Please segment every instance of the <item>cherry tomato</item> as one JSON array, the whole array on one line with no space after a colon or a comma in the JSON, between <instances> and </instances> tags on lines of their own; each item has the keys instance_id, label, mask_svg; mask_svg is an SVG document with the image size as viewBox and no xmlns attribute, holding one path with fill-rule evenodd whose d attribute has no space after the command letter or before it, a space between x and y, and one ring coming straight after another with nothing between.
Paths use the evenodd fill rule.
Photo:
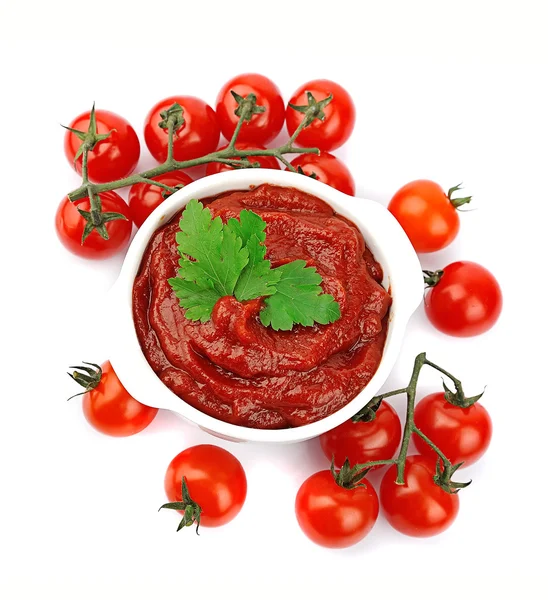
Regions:
<instances>
[{"instance_id":1,"label":"cherry tomato","mask_svg":"<svg viewBox=\"0 0 548 600\"><path fill-rule=\"evenodd\" d=\"M361 485L352 489L347 489L337 484L329 470L325 470L316 473L307 479L301 486L296 497L295 509L298 522L305 535L315 543L328 548L344 548L355 544L363 539L370 531L376 522L379 511L379 504L377 495L371 483L365 477L362 481L365 487Z\"/></svg>"},{"instance_id":2,"label":"cherry tomato","mask_svg":"<svg viewBox=\"0 0 548 600\"><path fill-rule=\"evenodd\" d=\"M280 90L271 80L260 74L247 73L235 77L229 81L221 88L216 101L216 111L222 133L227 140L231 139L239 119L235 112L238 107L238 103L230 92L233 91L244 98L253 92L257 99L257 105L265 107L266 111L252 115L251 121L244 121L243 125L238 136L240 142L252 144L254 147L258 144L267 144L275 138L281 130L284 123L284 105Z\"/></svg>"},{"instance_id":3,"label":"cherry tomato","mask_svg":"<svg viewBox=\"0 0 548 600\"><path fill-rule=\"evenodd\" d=\"M130 189L128 198L128 202L132 219L136 226L140 227L146 219L165 199L164 195L165 191L163 188L146 183L139 183L133 185ZM181 185L186 185L192 182L192 178L183 171L179 170L154 177L154 180L169 186L174 187Z\"/></svg>"},{"instance_id":4,"label":"cherry tomato","mask_svg":"<svg viewBox=\"0 0 548 600\"><path fill-rule=\"evenodd\" d=\"M330 461L334 459L336 468L341 468L346 458L348 458L351 466L372 461L392 459L398 448L402 432L400 420L396 412L388 402L383 401L376 413L375 419L370 422L359 422L355 423L350 420L343 423L334 429L325 433L320 436L320 442L323 452Z\"/></svg>"},{"instance_id":5,"label":"cherry tomato","mask_svg":"<svg viewBox=\"0 0 548 600\"><path fill-rule=\"evenodd\" d=\"M408 236L416 252L424 253L437 251L449 245L455 238L459 232L460 222L458 213L448 196L438 184L429 180L416 180L407 184L397 191L389 203L388 208L398 221Z\"/></svg>"},{"instance_id":6,"label":"cherry tomato","mask_svg":"<svg viewBox=\"0 0 548 600\"><path fill-rule=\"evenodd\" d=\"M245 501L247 492L247 481L243 467L236 457L229 452L217 446L205 444L191 447L181 452L173 459L168 467L165 477L165 491L170 502L182 502L182 480L185 476L190 498L202 508L200 524L209 527L215 527L223 525L232 520L240 511Z\"/></svg>"},{"instance_id":7,"label":"cherry tomato","mask_svg":"<svg viewBox=\"0 0 548 600\"><path fill-rule=\"evenodd\" d=\"M492 436L492 422L487 410L478 402L467 408L461 408L450 403L446 400L443 393L434 393L425 397L415 407L415 423L418 429L428 437L446 456L454 464L465 462L464 466L468 466L474 463L484 454L488 447ZM421 454L435 458L436 454L418 435L412 434L418 450Z\"/></svg>"},{"instance_id":8,"label":"cherry tomato","mask_svg":"<svg viewBox=\"0 0 548 600\"><path fill-rule=\"evenodd\" d=\"M83 400L83 411L88 422L96 429L102 433L117 437L126 437L140 432L150 424L158 412L157 408L149 407L140 403L129 394L118 378L109 361L102 365L102 373L101 380L95 388L85 394Z\"/></svg>"},{"instance_id":9,"label":"cherry tomato","mask_svg":"<svg viewBox=\"0 0 548 600\"><path fill-rule=\"evenodd\" d=\"M272 156L253 156L249 158L250 162L260 162L261 168L274 169L280 170L279 164L276 158ZM233 167L226 164L215 162L207 163L206 171L206 175L210 175L222 172L233 170ZM236 149L245 150L257 149L264 150L264 147L257 145L241 143L236 143ZM228 146L226 145L219 149L220 150L224 149Z\"/></svg>"},{"instance_id":10,"label":"cherry tomato","mask_svg":"<svg viewBox=\"0 0 548 600\"><path fill-rule=\"evenodd\" d=\"M405 467L405 485L399 485L395 483L397 475L397 466L393 465L389 468L382 479L380 491L380 499L384 514L391 526L400 532L410 536L419 537L428 537L436 535L447 529L457 516L459 505L459 499L457 494L450 494L435 484L434 477L436 466L436 460L418 455L407 456Z\"/></svg>"},{"instance_id":11,"label":"cherry tomato","mask_svg":"<svg viewBox=\"0 0 548 600\"><path fill-rule=\"evenodd\" d=\"M105 110L95 109L96 123L96 133L101 134L112 133L105 139L98 142L88 154L88 175L91 182L104 183L125 177L132 173L136 166L140 155L140 144L136 133L132 126L123 117ZM74 163L74 158L82 142L77 135L67 130L64 139L64 148L66 157L78 173L82 174L82 155ZM71 128L87 133L90 120L90 110L75 118L70 125Z\"/></svg>"},{"instance_id":12,"label":"cherry tomato","mask_svg":"<svg viewBox=\"0 0 548 600\"><path fill-rule=\"evenodd\" d=\"M175 160L180 161L189 160L213 152L217 147L220 135L220 130L216 115L212 108L199 98L188 96L172 96L158 102L149 112L145 121L144 135L146 144L153 157L159 162L163 162L167 159L168 136L168 129L159 127L159 123L163 120L159 113L170 108L173 104L178 103L183 109L184 124L176 131L174 138L173 156Z\"/></svg>"},{"instance_id":13,"label":"cherry tomato","mask_svg":"<svg viewBox=\"0 0 548 600\"><path fill-rule=\"evenodd\" d=\"M132 225L129 215L129 207L121 197L113 191L100 193L103 212L113 212L120 213L126 216L129 220L116 220L107 222L105 226L109 235L109 240L103 239L96 230L93 230L82 245L82 236L86 222L76 208L90 211L90 202L88 197L71 203L67 196L61 201L56 214L55 225L58 236L61 242L69 251L84 258L101 259L112 256L127 246L131 235Z\"/></svg>"},{"instance_id":14,"label":"cherry tomato","mask_svg":"<svg viewBox=\"0 0 548 600\"><path fill-rule=\"evenodd\" d=\"M318 180L346 194L353 196L355 193L355 185L354 180L350 172L344 163L334 156L326 152L321 152L320 155L308 154L301 154L290 163L296 168L301 167L302 171L307 175L316 174Z\"/></svg>"},{"instance_id":15,"label":"cherry tomato","mask_svg":"<svg viewBox=\"0 0 548 600\"><path fill-rule=\"evenodd\" d=\"M466 337L478 335L487 331L496 323L502 310L503 299L501 289L495 277L486 269L477 263L466 261L457 261L444 268L440 281L433 287L428 290L425 299L425 307L426 315L435 327L444 333L459 337Z\"/></svg>"},{"instance_id":16,"label":"cherry tomato","mask_svg":"<svg viewBox=\"0 0 548 600\"><path fill-rule=\"evenodd\" d=\"M304 106L308 105L307 92L311 92L316 101L320 101L332 94L334 99L322 109L325 115L324 121L316 119L299 134L296 140L296 144L303 147L316 147L324 151L330 151L339 147L349 139L355 124L355 108L351 96L343 87L332 81L324 79L310 81L303 85L294 93L286 109L286 119L289 136L294 133L304 117L302 113L292 109L289 105Z\"/></svg>"}]
</instances>

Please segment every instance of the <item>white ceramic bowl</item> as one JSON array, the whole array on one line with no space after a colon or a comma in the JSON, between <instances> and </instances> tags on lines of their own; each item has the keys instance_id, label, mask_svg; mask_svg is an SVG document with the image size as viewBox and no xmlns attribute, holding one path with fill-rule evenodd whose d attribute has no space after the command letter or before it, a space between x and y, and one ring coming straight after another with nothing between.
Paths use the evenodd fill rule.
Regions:
<instances>
[{"instance_id":1,"label":"white ceramic bowl","mask_svg":"<svg viewBox=\"0 0 548 600\"><path fill-rule=\"evenodd\" d=\"M335 427L351 417L375 395L387 378L398 356L408 320L423 298L423 277L417 256L402 228L386 208L374 201L348 196L311 178L285 171L257 169L224 172L195 181L172 195L152 213L139 230L129 248L118 279L111 293L109 306L113 319L111 330L110 360L121 381L131 395L146 405L171 410L216 436L235 441L281 443L301 441L315 437ZM339 213L351 219L360 229L367 244L384 269L383 285L390 290L393 299L383 357L377 371L369 383L356 397L340 410L319 421L299 427L276 430L260 430L230 424L209 416L186 403L165 386L151 368L141 350L132 318L132 287L144 252L153 233L192 199L201 199L232 190L243 190L265 183L297 188L325 200Z\"/></svg>"}]
</instances>

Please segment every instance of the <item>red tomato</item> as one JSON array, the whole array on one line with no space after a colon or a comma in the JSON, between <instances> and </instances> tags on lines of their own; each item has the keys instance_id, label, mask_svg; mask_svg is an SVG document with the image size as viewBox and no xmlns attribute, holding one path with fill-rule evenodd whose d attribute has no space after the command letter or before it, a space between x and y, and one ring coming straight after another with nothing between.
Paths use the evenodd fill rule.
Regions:
<instances>
[{"instance_id":1,"label":"red tomato","mask_svg":"<svg viewBox=\"0 0 548 600\"><path fill-rule=\"evenodd\" d=\"M102 375L99 384L93 389L85 394L83 400L83 411L88 422L96 429L102 433L117 437L126 437L140 432L150 424L158 412L157 408L149 407L140 403L129 394L118 378L109 361L102 365Z\"/></svg>"},{"instance_id":2,"label":"red tomato","mask_svg":"<svg viewBox=\"0 0 548 600\"><path fill-rule=\"evenodd\" d=\"M452 524L458 513L459 501L458 495L448 493L435 484L434 477L436 466L436 461L432 459L418 455L407 456L405 467L405 485L399 485L395 483L397 475L397 465L392 465L386 472L382 480L380 491L380 500L385 515L390 525L400 532L410 536L419 537L428 537L439 534L445 530Z\"/></svg>"},{"instance_id":3,"label":"red tomato","mask_svg":"<svg viewBox=\"0 0 548 600\"><path fill-rule=\"evenodd\" d=\"M149 215L165 200L164 196L165 190L160 187L145 183L134 184L130 189L128 201L132 219L136 226L140 227ZM179 170L154 177L154 180L169 186L174 187L178 185L186 185L192 182L192 178L183 171Z\"/></svg>"},{"instance_id":4,"label":"red tomato","mask_svg":"<svg viewBox=\"0 0 548 600\"><path fill-rule=\"evenodd\" d=\"M355 124L355 108L351 97L343 87L332 81L324 79L311 81L301 86L292 96L289 104L300 106L308 105L307 92L311 92L316 101L320 101L332 94L334 99L322 109L326 117L323 121L316 119L300 133L296 140L296 144L303 147L316 147L324 151L330 151L339 147L349 139ZM305 115L293 109L288 105L286 109L286 119L288 132L291 136L300 124Z\"/></svg>"},{"instance_id":5,"label":"red tomato","mask_svg":"<svg viewBox=\"0 0 548 600\"><path fill-rule=\"evenodd\" d=\"M281 130L284 122L284 105L280 90L271 80L260 74L247 73L235 77L229 81L221 88L216 101L216 111L222 133L227 140L231 139L239 119L235 112L238 106L237 102L231 94L231 90L245 98L252 93L257 97L257 106L263 106L266 110L261 113L254 114L250 121L244 121L237 140L244 143L249 143L256 147L259 144L266 144L273 140Z\"/></svg>"},{"instance_id":6,"label":"red tomato","mask_svg":"<svg viewBox=\"0 0 548 600\"><path fill-rule=\"evenodd\" d=\"M320 442L323 452L330 461L334 458L336 468L341 468L347 457L351 466L372 461L392 459L398 448L402 432L400 420L396 412L388 402L383 401L376 413L375 419L370 422L359 422L355 423L350 420L343 423L334 429L325 433L320 436Z\"/></svg>"},{"instance_id":7,"label":"red tomato","mask_svg":"<svg viewBox=\"0 0 548 600\"><path fill-rule=\"evenodd\" d=\"M316 473L307 479L301 486L296 497L295 509L298 522L305 535L315 543L330 548L344 548L355 544L360 541L370 532L376 521L379 511L379 504L377 495L371 483L366 479L361 480L365 487L361 485L352 489L347 489L338 485L329 470L325 470Z\"/></svg>"},{"instance_id":8,"label":"red tomato","mask_svg":"<svg viewBox=\"0 0 548 600\"><path fill-rule=\"evenodd\" d=\"M77 255L85 258L100 259L109 257L125 248L128 244L132 228L132 224L129 218L129 207L121 197L113 191L100 193L103 212L113 212L120 213L126 216L129 220L116 220L107 222L105 226L109 235L109 240L104 240L97 231L93 230L82 245L82 236L86 222L76 208L90 211L90 202L88 197L71 203L66 196L61 202L56 213L55 225L58 236L61 242L68 250Z\"/></svg>"},{"instance_id":9,"label":"red tomato","mask_svg":"<svg viewBox=\"0 0 548 600\"><path fill-rule=\"evenodd\" d=\"M459 337L466 337L478 335L487 331L496 323L502 310L503 299L501 289L495 277L486 269L477 263L466 261L457 261L444 268L440 282L428 290L425 299L425 310L429 319L435 327L444 333Z\"/></svg>"},{"instance_id":10,"label":"red tomato","mask_svg":"<svg viewBox=\"0 0 548 600\"><path fill-rule=\"evenodd\" d=\"M355 185L354 180L350 172L344 163L334 156L326 152L322 152L320 155L308 154L301 154L290 163L296 168L300 167L306 175L316 174L318 180L346 194L353 196L355 193Z\"/></svg>"},{"instance_id":11,"label":"red tomato","mask_svg":"<svg viewBox=\"0 0 548 600\"><path fill-rule=\"evenodd\" d=\"M220 135L219 125L215 113L211 107L199 98L188 96L172 96L157 103L149 112L145 121L144 135L147 147L154 158L159 162L163 162L167 159L168 129L160 128L159 124L162 120L160 113L170 108L174 103L178 103L183 109L184 124L175 132L173 158L178 161L190 160L213 152L217 147Z\"/></svg>"},{"instance_id":12,"label":"red tomato","mask_svg":"<svg viewBox=\"0 0 548 600\"><path fill-rule=\"evenodd\" d=\"M280 170L279 164L276 158L272 156L254 156L249 158L250 162L260 162L261 168L274 169ZM207 164L206 171L206 175L210 175L222 172L233 170L233 167L222 163L214 162ZM256 145L241 143L236 143L236 149L245 150L257 149L264 150L264 147ZM220 150L224 149L228 146L226 145L219 149Z\"/></svg>"},{"instance_id":13,"label":"red tomato","mask_svg":"<svg viewBox=\"0 0 548 600\"><path fill-rule=\"evenodd\" d=\"M446 401L443 393L434 393L425 397L417 404L414 417L417 428L429 438L446 456L454 464L465 462L464 466L468 466L474 463L484 454L488 447L492 436L492 422L487 410L478 402L467 408L461 408ZM418 435L412 434L418 450L421 454L435 458L436 454Z\"/></svg>"},{"instance_id":14,"label":"red tomato","mask_svg":"<svg viewBox=\"0 0 548 600\"><path fill-rule=\"evenodd\" d=\"M122 117L109 111L97 109L95 113L97 134L105 134L112 131L109 137L97 143L88 154L88 176L91 181L99 183L110 182L127 176L132 173L136 166L140 155L140 144L136 133L132 126ZM77 135L67 130L65 135L64 144L65 154L70 163L78 173L82 174L82 155L74 162L74 158L82 142ZM89 129L90 111L87 111L72 121L70 127L85 133Z\"/></svg>"},{"instance_id":15,"label":"red tomato","mask_svg":"<svg viewBox=\"0 0 548 600\"><path fill-rule=\"evenodd\" d=\"M209 527L215 527L223 525L232 520L240 511L245 501L247 492L247 482L244 470L240 462L229 452L217 446L204 444L191 447L183 451L174 458L168 467L165 477L165 491L170 502L182 502L182 480L185 476L190 498L202 508L200 524Z\"/></svg>"},{"instance_id":16,"label":"red tomato","mask_svg":"<svg viewBox=\"0 0 548 600\"><path fill-rule=\"evenodd\" d=\"M437 183L427 180L417 180L407 184L397 191L389 203L388 208L398 221L408 236L416 252L432 252L437 251L449 245L457 236L460 226L460 222L458 212L443 189Z\"/></svg>"}]
</instances>

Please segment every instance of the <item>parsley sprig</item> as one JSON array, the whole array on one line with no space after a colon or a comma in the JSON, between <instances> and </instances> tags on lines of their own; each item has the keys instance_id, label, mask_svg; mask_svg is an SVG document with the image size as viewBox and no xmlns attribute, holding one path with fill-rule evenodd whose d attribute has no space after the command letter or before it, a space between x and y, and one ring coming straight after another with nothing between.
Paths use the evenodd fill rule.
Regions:
<instances>
[{"instance_id":1,"label":"parsley sprig","mask_svg":"<svg viewBox=\"0 0 548 600\"><path fill-rule=\"evenodd\" d=\"M216 302L224 296L233 296L240 302L261 297L265 297L265 306L259 315L263 326L270 326L275 330L291 330L295 324L311 326L315 323L326 324L340 319L340 307L331 295L323 293L321 286L322 279L314 267L307 267L304 260L296 260L273 269L266 257L266 249L264 245L266 224L258 214L248 210L242 210L238 219L231 218L225 225L219 217L212 218L211 211L196 200L191 200L183 211L176 239L180 255L178 277L170 278L169 282L188 320L205 322L209 320Z\"/></svg>"}]
</instances>

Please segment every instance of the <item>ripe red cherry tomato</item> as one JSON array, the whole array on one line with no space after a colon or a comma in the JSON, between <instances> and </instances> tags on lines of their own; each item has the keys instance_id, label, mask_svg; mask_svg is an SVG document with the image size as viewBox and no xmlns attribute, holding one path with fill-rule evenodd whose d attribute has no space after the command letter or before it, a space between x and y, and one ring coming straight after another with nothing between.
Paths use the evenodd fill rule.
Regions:
<instances>
[{"instance_id":1,"label":"ripe red cherry tomato","mask_svg":"<svg viewBox=\"0 0 548 600\"><path fill-rule=\"evenodd\" d=\"M129 220L116 220L107 222L105 226L109 235L109 240L104 240L97 231L93 230L82 245L82 236L86 222L78 211L77 207L86 211L90 211L90 202L88 197L71 203L66 196L61 202L56 213L55 225L58 236L62 244L71 252L81 257L95 259L101 259L109 257L124 249L128 244L132 228L132 224L129 218L129 207L121 197L113 191L100 193L103 212L113 212L120 213L126 216Z\"/></svg>"},{"instance_id":2,"label":"ripe red cherry tomato","mask_svg":"<svg viewBox=\"0 0 548 600\"><path fill-rule=\"evenodd\" d=\"M339 147L347 141L353 130L355 123L355 108L351 96L343 87L332 81L324 79L311 81L301 86L292 96L289 104L300 106L308 105L307 92L311 92L316 101L320 101L332 94L334 99L322 109L326 117L323 121L316 119L300 133L296 140L296 144L303 147L316 147L324 151L330 151ZM286 119L289 136L294 133L304 117L302 113L293 109L288 105L286 109Z\"/></svg>"},{"instance_id":3,"label":"ripe red cherry tomato","mask_svg":"<svg viewBox=\"0 0 548 600\"><path fill-rule=\"evenodd\" d=\"M122 117L109 111L97 109L95 113L97 134L112 133L105 139L98 142L88 154L88 175L91 182L104 183L125 177L132 173L136 166L140 155L140 144L136 133L132 126ZM77 135L67 130L65 135L64 144L65 155L75 170L80 174L82 173L82 155L74 163L74 158L82 142ZM90 120L90 111L87 111L72 121L70 127L79 131L87 132Z\"/></svg>"},{"instance_id":4,"label":"ripe red cherry tomato","mask_svg":"<svg viewBox=\"0 0 548 600\"><path fill-rule=\"evenodd\" d=\"M164 189L160 187L145 183L139 183L133 185L130 189L128 198L128 202L132 219L136 226L140 227L149 215L165 200L164 195ZM186 185L192 182L192 178L183 171L179 170L154 177L154 180L174 188L178 185Z\"/></svg>"},{"instance_id":5,"label":"ripe red cherry tomato","mask_svg":"<svg viewBox=\"0 0 548 600\"><path fill-rule=\"evenodd\" d=\"M367 535L374 525L378 516L379 506L377 494L369 481L365 478L361 481L365 486L359 486L352 489L347 489L338 485L329 470L325 470L316 473L307 479L301 486L296 497L295 509L298 522L304 533L315 543L328 548L344 548L355 544L363 539Z\"/></svg>"},{"instance_id":6,"label":"ripe red cherry tomato","mask_svg":"<svg viewBox=\"0 0 548 600\"><path fill-rule=\"evenodd\" d=\"M361 422L353 423L351 419L343 423L334 429L325 433L320 436L320 442L323 452L330 461L334 458L336 468L341 468L346 458L348 458L351 466L372 461L392 459L398 448L402 432L400 420L396 412L388 402L383 401L376 413L375 419L370 422Z\"/></svg>"},{"instance_id":7,"label":"ripe red cherry tomato","mask_svg":"<svg viewBox=\"0 0 548 600\"><path fill-rule=\"evenodd\" d=\"M217 147L220 135L219 125L215 113L211 107L199 98L188 96L172 96L158 102L149 112L146 118L144 133L146 144L153 157L159 162L163 162L167 159L168 129L160 128L159 124L162 120L160 113L170 108L173 104L178 103L183 109L184 124L176 131L174 138L174 146L173 155L175 160L180 161L196 158L214 151Z\"/></svg>"},{"instance_id":8,"label":"ripe red cherry tomato","mask_svg":"<svg viewBox=\"0 0 548 600\"><path fill-rule=\"evenodd\" d=\"M501 289L495 277L486 269L477 263L466 261L457 261L444 268L440 281L433 287L428 290L425 299L425 309L427 316L434 326L444 333L459 337L466 337L478 335L492 328L500 316L503 302Z\"/></svg>"},{"instance_id":9,"label":"ripe red cherry tomato","mask_svg":"<svg viewBox=\"0 0 548 600\"><path fill-rule=\"evenodd\" d=\"M434 477L436 466L435 460L419 455L411 455L406 459L405 472L405 485L396 485L397 469L396 465L392 465L385 474L382 481L380 491L380 499L384 514L392 527L404 534L416 537L428 537L436 535L447 529L452 523L457 515L459 507L459 499L457 494L450 494L435 484Z\"/></svg>"},{"instance_id":10,"label":"ripe red cherry tomato","mask_svg":"<svg viewBox=\"0 0 548 600\"><path fill-rule=\"evenodd\" d=\"M344 163L334 156L326 152L321 152L321 155L307 154L301 154L290 163L296 168L300 167L306 175L316 174L318 180L346 194L351 195L355 195L355 185L354 180L350 172Z\"/></svg>"},{"instance_id":11,"label":"ripe red cherry tomato","mask_svg":"<svg viewBox=\"0 0 548 600\"><path fill-rule=\"evenodd\" d=\"M83 402L83 412L88 422L96 429L102 433L116 437L126 437L140 432L150 424L158 412L157 408L149 407L140 403L129 394L118 378L109 361L102 365L102 375L100 381L96 387L84 395Z\"/></svg>"},{"instance_id":12,"label":"ripe red cherry tomato","mask_svg":"<svg viewBox=\"0 0 548 600\"><path fill-rule=\"evenodd\" d=\"M467 408L461 408L450 403L446 400L443 393L434 393L425 397L416 405L415 414L415 423L418 429L428 437L446 456L454 464L465 462L464 466L468 466L474 463L484 454L488 447L492 436L492 422L487 410L478 402ZM418 435L412 434L418 451L422 454L436 459L436 454Z\"/></svg>"},{"instance_id":13,"label":"ripe red cherry tomato","mask_svg":"<svg viewBox=\"0 0 548 600\"><path fill-rule=\"evenodd\" d=\"M232 520L240 511L246 499L247 487L247 482L244 470L240 462L229 452L217 446L204 444L191 447L183 451L174 458L168 467L165 477L165 491L170 502L180 502L182 498L182 478L185 477L191 499L202 508L200 524L209 527L215 527L223 525Z\"/></svg>"},{"instance_id":14,"label":"ripe red cherry tomato","mask_svg":"<svg viewBox=\"0 0 548 600\"><path fill-rule=\"evenodd\" d=\"M250 162L260 162L261 168L274 169L280 170L280 166L276 158L272 156L253 156L249 158ZM213 162L207 164L206 171L206 176L222 172L233 170L233 167L223 163ZM257 149L264 150L265 148L256 144L236 143L236 149L245 150ZM219 149L220 150L224 149L228 146L226 145Z\"/></svg>"},{"instance_id":15,"label":"ripe red cherry tomato","mask_svg":"<svg viewBox=\"0 0 548 600\"><path fill-rule=\"evenodd\" d=\"M216 112L223 135L227 140L231 139L239 119L235 112L238 106L237 102L231 94L231 90L244 98L253 92L257 99L257 105L265 107L266 111L252 115L251 121L245 121L239 133L238 140L244 143L249 143L255 146L259 144L267 144L275 138L281 130L284 122L284 105L280 90L271 80L260 74L247 73L235 77L229 81L221 88L216 101Z\"/></svg>"},{"instance_id":16,"label":"ripe red cherry tomato","mask_svg":"<svg viewBox=\"0 0 548 600\"><path fill-rule=\"evenodd\" d=\"M416 252L424 253L437 251L449 245L456 237L460 228L460 222L458 212L448 196L438 184L429 180L417 180L407 184L397 191L389 203L388 208L398 221L408 236Z\"/></svg>"}]
</instances>

